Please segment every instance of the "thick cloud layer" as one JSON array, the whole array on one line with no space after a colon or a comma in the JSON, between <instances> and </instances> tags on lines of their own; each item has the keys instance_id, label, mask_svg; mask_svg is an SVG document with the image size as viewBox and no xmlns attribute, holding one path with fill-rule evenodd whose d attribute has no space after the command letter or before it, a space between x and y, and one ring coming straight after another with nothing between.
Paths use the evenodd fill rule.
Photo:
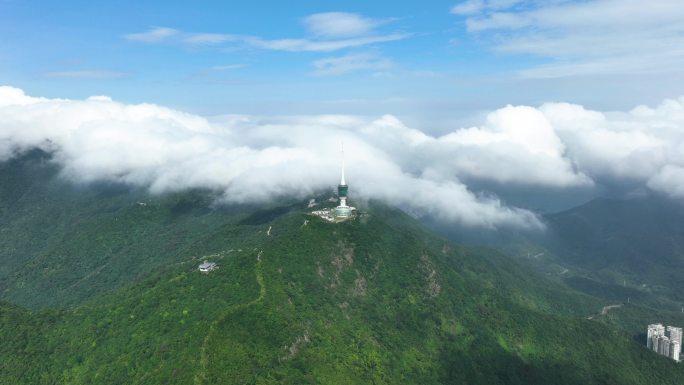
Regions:
<instances>
[{"instance_id":1,"label":"thick cloud layer","mask_svg":"<svg viewBox=\"0 0 684 385\"><path fill-rule=\"evenodd\" d=\"M684 199L684 99L666 101L656 109L642 106L625 113L604 113L587 110L580 106L560 103L546 104L538 108L508 106L489 114L482 126L459 129L438 138L408 127L391 115L372 120L348 116L258 117L233 115L210 119L150 104L126 105L101 96L75 100L34 98L15 88L0 86L0 160L6 160L29 148L38 147L54 152L56 161L63 165L63 175L77 182L115 181L148 188L154 193L200 187L220 191L224 200L234 202L258 202L285 195L304 197L319 189L337 184L340 160L339 143L344 139L347 156L348 181L357 197L386 199L418 214L427 214L465 225L487 227L505 226L542 227L537 216L527 210L507 206L495 197L496 191L485 193L469 191L466 182L486 182L503 190L509 185L537 187L541 189L590 188L596 184L623 180Z\"/></svg>"}]
</instances>

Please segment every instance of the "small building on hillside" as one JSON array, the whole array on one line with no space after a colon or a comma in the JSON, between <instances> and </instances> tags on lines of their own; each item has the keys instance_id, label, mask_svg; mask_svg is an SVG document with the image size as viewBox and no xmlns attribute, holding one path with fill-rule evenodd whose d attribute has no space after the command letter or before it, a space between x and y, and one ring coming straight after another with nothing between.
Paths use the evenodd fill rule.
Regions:
<instances>
[{"instance_id":1,"label":"small building on hillside","mask_svg":"<svg viewBox=\"0 0 684 385\"><path fill-rule=\"evenodd\" d=\"M218 265L214 262L210 262L205 260L202 264L199 265L198 269L200 272L207 273L216 269L218 269Z\"/></svg>"}]
</instances>

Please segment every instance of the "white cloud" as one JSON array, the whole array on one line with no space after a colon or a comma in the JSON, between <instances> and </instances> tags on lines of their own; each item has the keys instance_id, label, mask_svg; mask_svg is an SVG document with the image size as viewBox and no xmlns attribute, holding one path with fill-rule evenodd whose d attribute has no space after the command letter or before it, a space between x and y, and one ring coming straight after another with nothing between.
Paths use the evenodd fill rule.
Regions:
<instances>
[{"instance_id":1,"label":"white cloud","mask_svg":"<svg viewBox=\"0 0 684 385\"><path fill-rule=\"evenodd\" d=\"M108 102L112 102L113 100L111 97L103 95L98 95L94 96L91 96L86 99L86 101L95 101Z\"/></svg>"},{"instance_id":2,"label":"white cloud","mask_svg":"<svg viewBox=\"0 0 684 385\"><path fill-rule=\"evenodd\" d=\"M113 79L125 77L129 74L126 73L108 70L102 70L95 69L91 70L80 70L64 71L48 72L44 74L46 77L53 78L78 79Z\"/></svg>"},{"instance_id":3,"label":"white cloud","mask_svg":"<svg viewBox=\"0 0 684 385\"><path fill-rule=\"evenodd\" d=\"M395 118L387 117L375 122L349 116L326 116L263 118L242 116L224 117L214 121L151 104L125 105L100 96L82 101L33 98L14 88L3 86L0 90L0 159L6 159L19 152L36 146L54 152L56 161L62 165L64 177L83 183L101 180L115 181L149 188L153 193L199 187L211 188L222 193L223 199L233 202L256 202L284 195L305 197L320 189L335 186L340 162L338 148L340 139L344 139L347 152L348 179L355 198L383 198L417 213L430 214L465 225L490 227L509 225L537 228L541 226L536 216L525 210L508 207L495 198L475 194L455 178L441 180L428 174L417 175L401 167L392 153L372 144L383 138L374 136L372 126L397 125L400 145L406 139L411 143L425 139L418 131L401 132L405 129Z\"/></svg>"},{"instance_id":4,"label":"white cloud","mask_svg":"<svg viewBox=\"0 0 684 385\"><path fill-rule=\"evenodd\" d=\"M221 44L226 42L230 42L241 41L243 38L237 35L214 33L196 33L192 34L188 34L182 38L182 42L187 44L196 45L212 45Z\"/></svg>"},{"instance_id":5,"label":"white cloud","mask_svg":"<svg viewBox=\"0 0 684 385\"><path fill-rule=\"evenodd\" d=\"M328 38L350 37L370 34L376 27L386 23L388 20L371 19L355 13L339 12L328 12L309 15L302 20L308 31L313 35Z\"/></svg>"},{"instance_id":6,"label":"white cloud","mask_svg":"<svg viewBox=\"0 0 684 385\"><path fill-rule=\"evenodd\" d=\"M454 154L452 158L445 157L445 161L448 166L447 171L477 179L494 181L503 184L531 184L554 187L591 186L593 181L585 175L573 169L572 162L565 157L565 147L547 117L536 108L521 106L509 106L489 114L485 125L456 131L439 139L433 151Z\"/></svg>"},{"instance_id":7,"label":"white cloud","mask_svg":"<svg viewBox=\"0 0 684 385\"><path fill-rule=\"evenodd\" d=\"M561 103L543 105L540 109L554 126L556 131L568 148L568 156L572 158L577 166L596 179L604 179L646 181L669 161L666 156L670 135L659 131L655 128L658 124L655 119L639 119L633 112L610 117L600 112L586 110L580 106ZM676 116L667 116L666 119L670 121L676 120ZM684 137L676 137L672 140L683 141Z\"/></svg>"},{"instance_id":8,"label":"white cloud","mask_svg":"<svg viewBox=\"0 0 684 385\"><path fill-rule=\"evenodd\" d=\"M490 9L494 10L498 10L507 9L519 4L524 3L525 0L488 0L487 3L487 7ZM547 3L549 2L548 0Z\"/></svg>"},{"instance_id":9,"label":"white cloud","mask_svg":"<svg viewBox=\"0 0 684 385\"><path fill-rule=\"evenodd\" d=\"M358 14L342 12L330 12L313 14L304 18L303 22L310 36L298 38L267 39L262 37L240 34L183 32L175 29L158 27L145 32L128 34L123 36L129 40L150 43L173 43L197 46L220 45L228 43L239 44L253 48L272 50L296 52L327 52L406 39L412 35L408 33L390 33L380 34L374 33L375 28L393 19L372 19Z\"/></svg>"},{"instance_id":10,"label":"white cloud","mask_svg":"<svg viewBox=\"0 0 684 385\"><path fill-rule=\"evenodd\" d=\"M389 35L358 37L354 38L330 40L292 39L286 39L266 40L254 37L248 37L244 39L246 43L254 47L265 49L295 52L307 51L318 52L325 52L336 51L342 49L359 47L377 43L381 43L402 40L408 38L411 34L390 34Z\"/></svg>"},{"instance_id":11,"label":"white cloud","mask_svg":"<svg viewBox=\"0 0 684 385\"><path fill-rule=\"evenodd\" d=\"M517 185L530 185L548 188L589 187L594 183L584 174L573 169L572 162L564 157L565 148L546 117L537 109L530 107L515 107L509 106L491 113L483 126L459 129L440 137L433 137L418 130L409 128L393 116L385 116L362 128L367 140L388 153L406 170L417 175L429 176L436 180L464 180L495 182L502 186Z\"/></svg>"},{"instance_id":12,"label":"white cloud","mask_svg":"<svg viewBox=\"0 0 684 385\"><path fill-rule=\"evenodd\" d=\"M665 101L657 107L640 106L630 111L604 113L565 103L549 103L538 107L508 106L490 113L480 126L461 128L437 137L408 126L390 114L373 120L350 116L303 116L277 117L231 116L210 119L151 104L126 105L101 96L80 100L35 98L14 87L0 87L0 159L7 159L34 146L53 152L66 177L83 184L104 179L149 188L153 193L199 187L209 188L221 193L226 202L257 202L283 195L303 197L336 184L339 140L344 139L348 156L348 179L356 197L385 199L412 211L472 226L491 227L513 225L537 228L541 226L536 216L528 211L509 206L490 194L504 193L514 184L552 193L562 189L592 188L592 184L622 184L651 189L684 200L684 97ZM492 183L491 193L475 192L467 186L483 182Z\"/></svg>"},{"instance_id":13,"label":"white cloud","mask_svg":"<svg viewBox=\"0 0 684 385\"><path fill-rule=\"evenodd\" d=\"M517 29L531 25L531 20L528 19L520 15L512 13L494 13L484 18L470 18L466 21L466 25L469 32L476 32L494 29Z\"/></svg>"},{"instance_id":14,"label":"white cloud","mask_svg":"<svg viewBox=\"0 0 684 385\"><path fill-rule=\"evenodd\" d=\"M469 15L478 13L485 8L485 4L484 0L467 0L453 6L450 11L452 14L463 15Z\"/></svg>"},{"instance_id":15,"label":"white cloud","mask_svg":"<svg viewBox=\"0 0 684 385\"><path fill-rule=\"evenodd\" d=\"M203 46L220 45L226 43L242 44L249 47L268 50L298 52L329 52L344 49L402 40L409 38L412 34L404 33L399 33L380 35L360 36L348 38L322 39L317 38L265 39L256 36L208 33L182 33L178 32L173 39L143 40L143 38L129 38L133 35L146 35L144 34L134 34L126 35L129 40L135 40L149 43L172 42L197 46Z\"/></svg>"},{"instance_id":16,"label":"white cloud","mask_svg":"<svg viewBox=\"0 0 684 385\"><path fill-rule=\"evenodd\" d=\"M148 43L156 43L164 41L170 38L178 33L176 29L161 27L157 27L149 30L145 32L139 33L134 33L123 35L128 40L141 42Z\"/></svg>"},{"instance_id":17,"label":"white cloud","mask_svg":"<svg viewBox=\"0 0 684 385\"><path fill-rule=\"evenodd\" d=\"M577 2L562 1L542 2L530 2L524 7L497 10L492 6L485 12L471 15L465 23L469 32L478 33L479 38L490 43L493 50L501 53L533 55L551 60L548 64L523 70L522 75L528 77L550 78L583 75L647 74L667 72L682 72L684 65L684 33L684 4L678 0L653 0L646 3L639 0L593 0Z\"/></svg>"},{"instance_id":18,"label":"white cloud","mask_svg":"<svg viewBox=\"0 0 684 385\"><path fill-rule=\"evenodd\" d=\"M507 106L489 114L481 126L459 129L440 137L434 137L406 126L396 118L387 116L361 127L366 140L387 153L407 172L436 180L451 180L493 182L501 185L498 191L504 192L513 185L524 186L536 186L541 190L555 191L567 188L592 188L595 184L640 186L684 198L684 179L672 179L684 169L684 98L667 100L657 107L640 106L630 111L606 113L588 110L578 105L563 103L548 103L536 108L524 106Z\"/></svg>"},{"instance_id":19,"label":"white cloud","mask_svg":"<svg viewBox=\"0 0 684 385\"><path fill-rule=\"evenodd\" d=\"M49 99L41 97L34 97L26 95L23 90L16 88L8 86L0 86L0 107L11 106L24 106L34 104L36 103L49 101ZM0 158L3 156L2 152L0 152Z\"/></svg>"},{"instance_id":20,"label":"white cloud","mask_svg":"<svg viewBox=\"0 0 684 385\"><path fill-rule=\"evenodd\" d=\"M563 61L539 66L519 71L519 75L523 78L544 79L549 79L576 76L589 75L612 75L616 74L618 69L621 74L626 75L669 73L674 73L682 70L682 59L679 52L673 51L664 51L664 52L641 56L636 55L632 56L621 56L592 59L588 59L581 61Z\"/></svg>"},{"instance_id":21,"label":"white cloud","mask_svg":"<svg viewBox=\"0 0 684 385\"><path fill-rule=\"evenodd\" d=\"M684 167L680 166L667 165L648 181L648 185L651 189L663 192L674 198L680 199L684 199Z\"/></svg>"},{"instance_id":22,"label":"white cloud","mask_svg":"<svg viewBox=\"0 0 684 385\"><path fill-rule=\"evenodd\" d=\"M392 61L374 54L350 54L340 57L330 57L317 60L313 62L314 70L313 75L323 76L340 75L361 70L381 70L391 68L393 65Z\"/></svg>"},{"instance_id":23,"label":"white cloud","mask_svg":"<svg viewBox=\"0 0 684 385\"><path fill-rule=\"evenodd\" d=\"M468 16L488 11L494 11L508 9L524 1L522 0L465 0L453 6L450 11L452 14Z\"/></svg>"},{"instance_id":24,"label":"white cloud","mask_svg":"<svg viewBox=\"0 0 684 385\"><path fill-rule=\"evenodd\" d=\"M228 64L226 65L219 65L211 67L212 70L217 71L225 71L235 69L245 68L245 64Z\"/></svg>"}]
</instances>

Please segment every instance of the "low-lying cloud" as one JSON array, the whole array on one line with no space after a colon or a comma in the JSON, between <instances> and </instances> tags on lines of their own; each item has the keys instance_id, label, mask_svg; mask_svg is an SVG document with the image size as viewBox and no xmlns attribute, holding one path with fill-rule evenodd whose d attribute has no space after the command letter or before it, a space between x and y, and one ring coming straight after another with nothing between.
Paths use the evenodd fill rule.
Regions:
<instances>
[{"instance_id":1,"label":"low-lying cloud","mask_svg":"<svg viewBox=\"0 0 684 385\"><path fill-rule=\"evenodd\" d=\"M349 116L327 116L263 117L231 115L211 119L151 104L124 104L99 95L82 101L31 97L18 88L0 87L0 162L36 146L54 153L55 160L63 167L63 176L79 183L113 181L143 187L155 193L205 187L217 191L226 202L260 202L284 195L304 197L337 183L340 160L339 145L344 139L347 156L348 180L356 197L384 199L420 215L429 215L464 225L484 227L512 226L543 228L538 216L527 210L507 205L495 196L511 185L554 190L571 188L592 189L595 185L623 181L684 199L684 98L666 101L656 108L641 106L627 112L604 113L565 103L548 103L539 107L509 106L491 112L480 126L458 129L440 137L409 127L391 114L374 119ZM494 191L474 191L467 186L483 181Z\"/></svg>"}]
</instances>

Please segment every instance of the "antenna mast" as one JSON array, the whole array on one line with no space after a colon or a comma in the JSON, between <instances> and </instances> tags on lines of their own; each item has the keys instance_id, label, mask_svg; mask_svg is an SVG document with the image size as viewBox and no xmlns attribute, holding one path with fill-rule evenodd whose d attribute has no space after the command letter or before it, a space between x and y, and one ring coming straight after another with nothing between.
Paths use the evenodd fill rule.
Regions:
<instances>
[{"instance_id":1,"label":"antenna mast","mask_svg":"<svg viewBox=\"0 0 684 385\"><path fill-rule=\"evenodd\" d=\"M345 167L344 148L344 143L342 140L341 144L342 164L341 180L340 185L346 185L345 176Z\"/></svg>"}]
</instances>

